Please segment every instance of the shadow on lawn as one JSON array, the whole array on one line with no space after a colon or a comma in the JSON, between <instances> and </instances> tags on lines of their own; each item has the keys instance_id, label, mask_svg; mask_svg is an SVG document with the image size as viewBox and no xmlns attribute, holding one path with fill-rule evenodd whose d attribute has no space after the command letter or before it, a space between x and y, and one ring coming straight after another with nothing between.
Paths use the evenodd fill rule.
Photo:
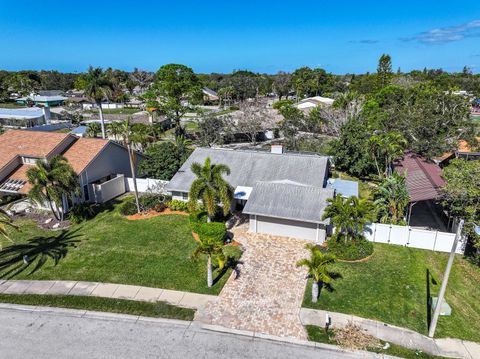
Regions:
<instances>
[{"instance_id":1,"label":"shadow on lawn","mask_svg":"<svg viewBox=\"0 0 480 359\"><path fill-rule=\"evenodd\" d=\"M229 269L231 269L236 272L235 273L235 279L237 279L240 275L239 265L243 264L243 262L239 261L240 260L233 257L228 257L227 261L221 271L219 271L217 275L214 279L213 281L213 285L215 285L226 273Z\"/></svg>"},{"instance_id":2,"label":"shadow on lawn","mask_svg":"<svg viewBox=\"0 0 480 359\"><path fill-rule=\"evenodd\" d=\"M435 280L431 274L429 269L427 267L426 272L426 304L427 316L426 314L427 321L426 326L427 324L427 329L428 331L431 322L432 306L431 287L430 289L431 284L436 285L437 285L437 281Z\"/></svg>"},{"instance_id":3,"label":"shadow on lawn","mask_svg":"<svg viewBox=\"0 0 480 359\"><path fill-rule=\"evenodd\" d=\"M331 293L335 291L335 289L332 285L332 283L321 283L323 284L319 286L319 297L321 296L321 292L324 287L328 292L330 292ZM332 280L336 280L341 279L344 277L338 272L328 272L328 273Z\"/></svg>"},{"instance_id":4,"label":"shadow on lawn","mask_svg":"<svg viewBox=\"0 0 480 359\"><path fill-rule=\"evenodd\" d=\"M0 251L0 278L4 278L9 279L31 268L31 270L28 274L32 274L41 268L46 263L49 258L53 260L56 266L61 259L65 258L70 248L75 248L79 241L77 231L63 231L59 234L54 236L44 237L35 237L22 244L13 244Z\"/></svg>"}]
</instances>

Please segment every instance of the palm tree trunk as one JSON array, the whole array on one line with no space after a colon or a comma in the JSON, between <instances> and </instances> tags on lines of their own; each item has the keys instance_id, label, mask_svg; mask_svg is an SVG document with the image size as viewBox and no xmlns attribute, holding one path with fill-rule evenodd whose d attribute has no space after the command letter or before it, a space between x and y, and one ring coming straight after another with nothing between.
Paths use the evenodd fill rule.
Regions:
<instances>
[{"instance_id":1,"label":"palm tree trunk","mask_svg":"<svg viewBox=\"0 0 480 359\"><path fill-rule=\"evenodd\" d=\"M105 139L106 139L105 125L104 121L103 110L101 104L101 102L96 104L99 106L99 115L101 123L102 138Z\"/></svg>"},{"instance_id":2,"label":"palm tree trunk","mask_svg":"<svg viewBox=\"0 0 480 359\"><path fill-rule=\"evenodd\" d=\"M140 208L138 191L136 177L135 168L133 158L133 152L131 149L130 145L128 144L127 150L128 152L130 163L134 188L135 198L137 210L137 214L141 212Z\"/></svg>"},{"instance_id":3,"label":"palm tree trunk","mask_svg":"<svg viewBox=\"0 0 480 359\"><path fill-rule=\"evenodd\" d=\"M213 279L212 264L212 260L210 255L208 256L207 267L207 283L208 287L212 287L213 285Z\"/></svg>"},{"instance_id":4,"label":"palm tree trunk","mask_svg":"<svg viewBox=\"0 0 480 359\"><path fill-rule=\"evenodd\" d=\"M319 294L319 283L315 280L313 280L312 287L312 302L315 303L317 302Z\"/></svg>"}]
</instances>

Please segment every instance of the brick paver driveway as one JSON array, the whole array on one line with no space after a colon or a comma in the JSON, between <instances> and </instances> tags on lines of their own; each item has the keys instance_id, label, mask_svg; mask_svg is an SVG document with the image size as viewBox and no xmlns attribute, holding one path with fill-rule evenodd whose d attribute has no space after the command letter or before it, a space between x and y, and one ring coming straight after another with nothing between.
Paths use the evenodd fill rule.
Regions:
<instances>
[{"instance_id":1,"label":"brick paver driveway","mask_svg":"<svg viewBox=\"0 0 480 359\"><path fill-rule=\"evenodd\" d=\"M236 329L253 331L265 334L306 339L306 333L300 322L299 315L305 287L306 269L298 268L294 265L300 258L305 258L308 254L304 247L306 242L300 240L257 234L246 233L244 225L234 229L235 239L243 245L245 250L241 260L240 274L236 279L234 274L230 277L215 303L208 303L204 309L197 312L196 319L205 323Z\"/></svg>"}]
</instances>

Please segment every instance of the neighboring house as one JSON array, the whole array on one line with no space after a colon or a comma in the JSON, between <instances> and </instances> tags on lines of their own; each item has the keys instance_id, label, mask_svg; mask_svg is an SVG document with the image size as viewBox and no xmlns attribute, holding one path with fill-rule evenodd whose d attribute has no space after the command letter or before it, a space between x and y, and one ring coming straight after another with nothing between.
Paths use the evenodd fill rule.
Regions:
<instances>
[{"instance_id":1,"label":"neighboring house","mask_svg":"<svg viewBox=\"0 0 480 359\"><path fill-rule=\"evenodd\" d=\"M51 117L50 109L47 107L40 108L36 107L31 107L29 108L0 108L0 125L5 127L22 128L28 128L46 124L49 124Z\"/></svg>"},{"instance_id":2,"label":"neighboring house","mask_svg":"<svg viewBox=\"0 0 480 359\"><path fill-rule=\"evenodd\" d=\"M31 187L27 180L26 175L27 170L36 164L36 160L47 160L57 155L62 155L67 158L74 171L78 174L81 191L80 197L75 200L81 202L95 202L102 203L118 196L126 192L125 181L124 177L131 177L131 172L128 153L127 149L119 144L108 140L85 138L79 138L70 134L16 130L7 130L0 138L0 194L13 193L26 195ZM64 203L64 208L68 209L68 203ZM138 155L137 158L143 159L143 155Z\"/></svg>"},{"instance_id":3,"label":"neighboring house","mask_svg":"<svg viewBox=\"0 0 480 359\"><path fill-rule=\"evenodd\" d=\"M31 94L30 96L22 97L15 100L19 104L26 105L31 102L33 102L35 106L49 107L63 105L64 101L68 98L60 95L43 95Z\"/></svg>"},{"instance_id":4,"label":"neighboring house","mask_svg":"<svg viewBox=\"0 0 480 359\"><path fill-rule=\"evenodd\" d=\"M301 100L296 106L299 109L307 112L318 106L330 106L334 103L334 99L328 98L327 97L315 96L316 97L312 97Z\"/></svg>"},{"instance_id":5,"label":"neighboring house","mask_svg":"<svg viewBox=\"0 0 480 359\"><path fill-rule=\"evenodd\" d=\"M196 177L191 170L191 165L195 162L203 164L208 156L214 164L226 164L232 172L225 178L234 188L234 206L250 217L249 228L251 232L266 233L274 235L305 239L318 242L324 242L326 235L326 228L330 221L321 219L327 204L327 199L334 197L334 189L326 188L329 171L329 157L308 154L284 153L279 146L274 146L270 152L201 148L197 148L182 166L165 188L176 199L187 201L190 188L192 183Z\"/></svg>"},{"instance_id":6,"label":"neighboring house","mask_svg":"<svg viewBox=\"0 0 480 359\"><path fill-rule=\"evenodd\" d=\"M443 218L443 211L437 202L441 197L440 189L446 183L442 177L442 170L437 164L413 153L406 153L404 157L395 164L395 170L406 177L406 183L408 192L410 199L410 203L407 218L409 225L416 227L421 227L429 229L436 229L443 231L447 231Z\"/></svg>"},{"instance_id":7,"label":"neighboring house","mask_svg":"<svg viewBox=\"0 0 480 359\"><path fill-rule=\"evenodd\" d=\"M202 90L204 98L204 101L208 103L212 103L218 101L219 101L219 97L217 93L214 91L206 87L205 86Z\"/></svg>"},{"instance_id":8,"label":"neighboring house","mask_svg":"<svg viewBox=\"0 0 480 359\"><path fill-rule=\"evenodd\" d=\"M451 159L460 158L466 160L480 160L480 150L477 148L473 148L468 142L464 140L460 140L458 144L458 149L452 152L446 152L441 156L433 159L442 167L447 166ZM476 140L480 145L480 137L477 137Z\"/></svg>"}]
</instances>

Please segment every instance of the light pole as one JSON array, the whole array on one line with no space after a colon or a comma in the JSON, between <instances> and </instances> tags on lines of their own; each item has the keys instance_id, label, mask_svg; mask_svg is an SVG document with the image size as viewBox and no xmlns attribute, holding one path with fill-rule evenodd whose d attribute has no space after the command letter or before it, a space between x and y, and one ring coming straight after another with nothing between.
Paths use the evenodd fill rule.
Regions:
<instances>
[{"instance_id":1,"label":"light pole","mask_svg":"<svg viewBox=\"0 0 480 359\"><path fill-rule=\"evenodd\" d=\"M429 337L434 337L435 332L443 301L450 273L453 263L455 256L458 243L461 237L465 222L462 218L459 223L448 261L441 286L434 312L430 325L428 333ZM475 232L480 236L480 226L475 226Z\"/></svg>"}]
</instances>

